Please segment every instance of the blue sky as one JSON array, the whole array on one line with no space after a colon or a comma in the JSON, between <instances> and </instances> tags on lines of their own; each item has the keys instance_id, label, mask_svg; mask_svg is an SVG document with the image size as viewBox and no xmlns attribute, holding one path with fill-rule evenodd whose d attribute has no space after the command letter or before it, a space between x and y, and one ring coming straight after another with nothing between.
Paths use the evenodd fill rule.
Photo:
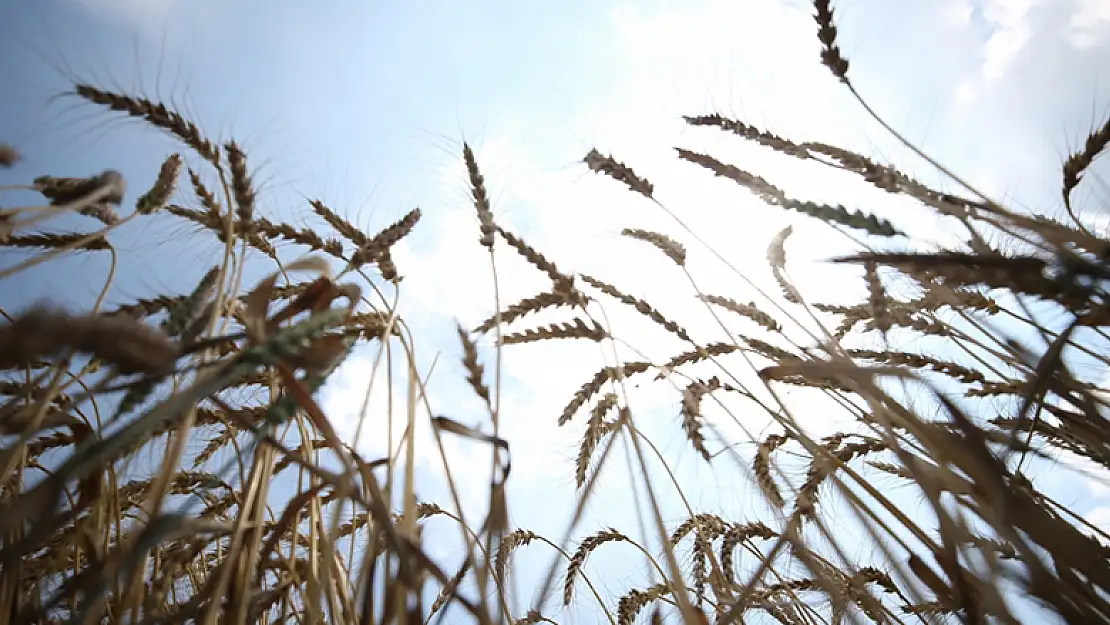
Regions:
<instances>
[{"instance_id":1,"label":"blue sky","mask_svg":"<svg viewBox=\"0 0 1110 625\"><path fill-rule=\"evenodd\" d=\"M68 97L44 105L73 78L173 102L215 139L236 138L246 149L260 186L259 211L273 218L316 225L301 196L320 199L373 233L419 205L425 218L395 254L405 282L400 306L418 335L419 365L425 373L439 353L429 392L433 410L478 425L482 407L463 384L453 321L472 326L492 312L492 284L460 162L462 139L474 145L500 220L568 271L583 271L640 295L708 341L722 339L681 273L642 244L618 237L624 226L661 230L688 244L690 272L704 292L759 300L654 206L588 171L579 161L591 147L613 154L656 183L657 197L761 287L774 291L763 257L768 241L787 224L796 228L787 245L788 267L802 290L814 301L847 302L862 293L858 278L820 264L848 243L826 228L761 205L742 190L674 157L678 145L748 168L803 199L837 201L883 215L923 240L946 238L942 227L926 212L850 178L683 124L679 116L717 111L797 140L820 140L892 162L930 183L938 177L873 124L820 64L811 8L804 0L718 0L527 3L216 2L212 0L50 0L39 3L6 3L0 18L0 136L27 156L21 169L0 174L5 182L28 174L87 175L109 167L123 171L137 198L174 142ZM1059 162L1109 110L1110 4L1105 0L853 0L837 3L842 48L852 63L853 80L870 103L907 137L989 193L1022 205L1059 211ZM583 418L557 429L556 415L577 388L605 363L596 345L545 345L508 348L503 426L515 457L510 497L514 525L560 538L573 505L573 465ZM636 388L635 408L647 433L666 455L695 508L739 519L769 517L736 467L712 471L689 449L678 424L678 392L665 382ZM120 303L157 292L186 290L206 271L219 245L164 215L117 233L124 260L109 302ZM0 304L11 310L44 297L62 280L67 304L86 305L96 296L108 267L104 258L77 256L64 261L68 276L36 271L6 281ZM375 353L367 349L348 362L321 396L325 407L345 432L352 433ZM623 459L613 465L577 536L611 525L638 536ZM629 549L613 544L609 563L592 568L610 605L631 587L651 584ZM659 360L675 354L682 345L613 305L606 307L624 340ZM540 276L505 249L498 260L503 301L514 301L546 288ZM818 432L837 428L838 419L821 397L792 390L786 394ZM1110 490L1073 485L1064 493L1100 522L1110 523ZM364 450L381 452L385 406L380 384L373 395ZM486 451L454 441L450 453L483 483ZM1106 178L1095 175L1080 193L1083 214L1095 214L1107 195ZM739 427L711 408L706 411L747 457L753 447ZM521 552L524 586L551 554L534 545ZM430 452L421 472L427 497L446 504ZM569 611L544 611L562 622L595 622L586 599ZM664 493L665 517L675 525L686 516L672 491ZM768 419L757 415L743 425L761 439ZM469 506L480 509L484 492L464 493ZM429 549L449 558L452 546L446 541ZM88 228L80 217L65 223Z\"/></svg>"}]
</instances>

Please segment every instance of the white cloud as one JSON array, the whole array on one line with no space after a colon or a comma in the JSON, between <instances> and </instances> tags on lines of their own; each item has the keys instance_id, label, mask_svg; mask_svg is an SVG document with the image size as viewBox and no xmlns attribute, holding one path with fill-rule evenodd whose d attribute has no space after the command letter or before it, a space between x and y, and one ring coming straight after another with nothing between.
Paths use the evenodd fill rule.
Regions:
<instances>
[{"instance_id":1,"label":"white cloud","mask_svg":"<svg viewBox=\"0 0 1110 625\"><path fill-rule=\"evenodd\" d=\"M975 9L970 0L944 0L940 3L942 18L945 24L951 27L964 27L970 25Z\"/></svg>"},{"instance_id":2,"label":"white cloud","mask_svg":"<svg viewBox=\"0 0 1110 625\"><path fill-rule=\"evenodd\" d=\"M1040 0L987 0L983 7L983 17L991 24L993 31L984 46L983 55L982 76L987 82L999 79L1031 39L1034 30L1029 16Z\"/></svg>"},{"instance_id":3,"label":"white cloud","mask_svg":"<svg viewBox=\"0 0 1110 625\"><path fill-rule=\"evenodd\" d=\"M1069 40L1075 47L1083 49L1095 47L1104 43L1110 31L1110 0L1076 0L1077 8L1069 22Z\"/></svg>"}]
</instances>

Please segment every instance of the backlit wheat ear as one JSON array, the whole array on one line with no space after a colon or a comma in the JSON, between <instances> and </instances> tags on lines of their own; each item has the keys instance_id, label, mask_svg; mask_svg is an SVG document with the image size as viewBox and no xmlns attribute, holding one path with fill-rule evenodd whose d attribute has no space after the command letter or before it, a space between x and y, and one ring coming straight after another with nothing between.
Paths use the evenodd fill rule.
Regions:
<instances>
[{"instance_id":1,"label":"backlit wheat ear","mask_svg":"<svg viewBox=\"0 0 1110 625\"><path fill-rule=\"evenodd\" d=\"M362 239L364 242L352 257L350 263L350 267L358 267L367 262L375 262L384 278L392 281L397 279L397 273L390 254L390 249L413 230L423 214L419 208L414 208L401 218L372 237Z\"/></svg>"},{"instance_id":2,"label":"backlit wheat ear","mask_svg":"<svg viewBox=\"0 0 1110 625\"><path fill-rule=\"evenodd\" d=\"M818 490L821 485L836 469L838 465L827 458L815 456L807 472L806 479L799 492L796 504L797 508L803 515L813 517L818 501ZM847 463L857 457L885 450L889 447L883 440L867 438L861 441L855 441L844 444L844 435L835 435L827 439L822 448L842 463Z\"/></svg>"},{"instance_id":3,"label":"backlit wheat ear","mask_svg":"<svg viewBox=\"0 0 1110 625\"><path fill-rule=\"evenodd\" d=\"M226 239L226 231L224 222L222 217L207 210L196 210L173 204L169 204L164 207L167 213L194 223L211 232L223 243ZM272 245L255 231L246 237L248 244L271 258L277 259L277 254Z\"/></svg>"},{"instance_id":4,"label":"backlit wheat ear","mask_svg":"<svg viewBox=\"0 0 1110 625\"><path fill-rule=\"evenodd\" d=\"M207 210L212 218L219 219L221 215L221 209L220 204L213 193L205 185L197 172L190 168L188 170L191 185L197 198L201 201L202 206Z\"/></svg>"},{"instance_id":5,"label":"backlit wheat ear","mask_svg":"<svg viewBox=\"0 0 1110 625\"><path fill-rule=\"evenodd\" d=\"M747 304L742 304L732 299L723 296L711 295L699 295L698 298L708 303L714 304L751 320L768 330L775 332L781 332L782 329L776 320L766 313L758 309L752 301Z\"/></svg>"},{"instance_id":6,"label":"backlit wheat ear","mask_svg":"<svg viewBox=\"0 0 1110 625\"><path fill-rule=\"evenodd\" d=\"M89 233L51 233L49 234L30 234L18 236L10 236L5 239L0 238L0 246L9 247L57 249L63 248L75 251L99 251L111 249L109 242L102 237L88 241L84 241L89 237Z\"/></svg>"},{"instance_id":7,"label":"backlit wheat ear","mask_svg":"<svg viewBox=\"0 0 1110 625\"><path fill-rule=\"evenodd\" d=\"M457 324L455 328L463 346L463 365L467 372L467 382L475 392L485 403L490 412L493 410L491 400L490 390L483 380L484 370L479 360L476 346L462 326Z\"/></svg>"},{"instance_id":8,"label":"backlit wheat ear","mask_svg":"<svg viewBox=\"0 0 1110 625\"><path fill-rule=\"evenodd\" d=\"M627 185L631 190L640 194L647 198L652 200L653 185L647 180L639 176L629 167L610 156L603 155L595 149L591 149L583 160L589 169L597 173L601 173Z\"/></svg>"},{"instance_id":9,"label":"backlit wheat ear","mask_svg":"<svg viewBox=\"0 0 1110 625\"><path fill-rule=\"evenodd\" d=\"M574 397L563 410L558 421L559 426L565 425L583 405L599 392L607 382L622 380L629 376L646 371L651 368L651 364L646 362L630 362L622 365L604 368L597 373L576 392Z\"/></svg>"},{"instance_id":10,"label":"backlit wheat ear","mask_svg":"<svg viewBox=\"0 0 1110 625\"><path fill-rule=\"evenodd\" d=\"M74 86L76 94L91 102L108 107L112 110L124 112L133 117L141 117L151 124L175 135L201 156L216 167L220 167L219 153L214 144L202 136L198 127L192 122L186 120L177 112L169 109L163 104L146 99L105 91L89 85L78 84Z\"/></svg>"},{"instance_id":11,"label":"backlit wheat ear","mask_svg":"<svg viewBox=\"0 0 1110 625\"><path fill-rule=\"evenodd\" d=\"M138 199L136 205L136 213L148 215L160 209L165 206L175 190L177 181L182 167L182 157L178 154L172 154L162 164L155 183L150 190Z\"/></svg>"},{"instance_id":12,"label":"backlit wheat ear","mask_svg":"<svg viewBox=\"0 0 1110 625\"><path fill-rule=\"evenodd\" d=\"M1100 128L1090 133L1086 139L1083 150L1069 155L1062 168L1062 196L1067 209L1071 214L1071 198L1072 192L1079 184L1085 171L1089 168L1096 158L1110 143L1110 118Z\"/></svg>"},{"instance_id":13,"label":"backlit wheat ear","mask_svg":"<svg viewBox=\"0 0 1110 625\"><path fill-rule=\"evenodd\" d=\"M579 274L586 283L627 305L631 306L639 312L682 340L689 342L693 342L685 330L676 323L667 319L649 304L645 301L625 294L611 285L584 274Z\"/></svg>"},{"instance_id":14,"label":"backlit wheat ear","mask_svg":"<svg viewBox=\"0 0 1110 625\"><path fill-rule=\"evenodd\" d=\"M464 142L463 151L464 161L467 172L471 190L472 200L478 215L481 235L480 244L492 250L494 243L494 235L496 231L491 205L485 185L484 178L480 171L472 149L468 144Z\"/></svg>"},{"instance_id":15,"label":"backlit wheat ear","mask_svg":"<svg viewBox=\"0 0 1110 625\"><path fill-rule=\"evenodd\" d=\"M548 275L555 287L555 291L568 292L572 290L573 278L559 271L555 264L547 259L544 255L511 232L497 225L496 230L505 240L514 249L531 264Z\"/></svg>"},{"instance_id":16,"label":"backlit wheat ear","mask_svg":"<svg viewBox=\"0 0 1110 625\"><path fill-rule=\"evenodd\" d=\"M783 508L785 502L771 473L771 456L773 452L789 440L788 435L773 435L768 436L759 446L752 467L758 485L767 501L776 508Z\"/></svg>"},{"instance_id":17,"label":"backlit wheat ear","mask_svg":"<svg viewBox=\"0 0 1110 625\"><path fill-rule=\"evenodd\" d=\"M232 141L224 145L226 151L231 174L231 185L237 208L237 215L244 237L252 233L252 223L254 214L255 194L251 177L247 167L246 156L236 142Z\"/></svg>"},{"instance_id":18,"label":"backlit wheat ear","mask_svg":"<svg viewBox=\"0 0 1110 625\"><path fill-rule=\"evenodd\" d=\"M772 206L777 206L798 212L827 222L839 224L863 231L876 236L890 237L902 235L890 222L871 215L867 215L857 210L850 210L841 205L818 204L813 202L801 201L786 196L784 192L761 177L751 174L732 165L723 163L712 157L680 148L676 148L680 158L699 165L713 172L716 176L725 177L748 189L765 203Z\"/></svg>"},{"instance_id":19,"label":"backlit wheat ear","mask_svg":"<svg viewBox=\"0 0 1110 625\"><path fill-rule=\"evenodd\" d=\"M1081 290L1069 289L1066 284L1046 275L1049 264L1043 259L1031 256L997 257L985 257L975 254L949 253L927 254L865 253L833 260L836 262L863 263L872 262L890 266L915 277L919 276L940 280L946 286L953 288L980 285L1038 297L1048 301L1056 301L1069 308L1076 309L1081 308L1087 300L1087 294Z\"/></svg>"},{"instance_id":20,"label":"backlit wheat ear","mask_svg":"<svg viewBox=\"0 0 1110 625\"><path fill-rule=\"evenodd\" d=\"M595 406L591 411L591 417L587 424L586 431L583 438L576 461L576 484L579 489L585 484L590 462L596 448L605 435L613 431L605 421L605 416L617 406L618 395L614 393L607 393Z\"/></svg>"},{"instance_id":21,"label":"backlit wheat ear","mask_svg":"<svg viewBox=\"0 0 1110 625\"><path fill-rule=\"evenodd\" d=\"M344 251L342 243L336 239L330 238L325 239L312 230L300 228L284 223L274 223L262 217L255 217L252 222L253 230L262 236L271 239L281 239L305 246L314 251L319 251L340 259L344 258Z\"/></svg>"},{"instance_id":22,"label":"backlit wheat ear","mask_svg":"<svg viewBox=\"0 0 1110 625\"><path fill-rule=\"evenodd\" d=\"M563 596L563 606L568 606L573 598L574 584L578 575L588 556L595 550L605 543L619 541L626 541L631 542L625 535L613 528L599 532L584 539L580 544L571 558L565 573Z\"/></svg>"},{"instance_id":23,"label":"backlit wheat ear","mask_svg":"<svg viewBox=\"0 0 1110 625\"><path fill-rule=\"evenodd\" d=\"M922 369L929 369L946 375L966 384L985 382L985 378L981 372L963 366L953 362L941 360L931 356L901 352L878 352L870 350L853 349L848 350L848 354L856 358L868 359L876 362Z\"/></svg>"},{"instance_id":24,"label":"backlit wheat ear","mask_svg":"<svg viewBox=\"0 0 1110 625\"><path fill-rule=\"evenodd\" d=\"M77 212L96 219L109 226L119 223L121 219L112 207L121 205L126 189L125 180L118 171L108 170L99 175L86 178L60 178L49 176L40 176L34 180L34 188L50 201L51 206L81 205Z\"/></svg>"},{"instance_id":25,"label":"backlit wheat ear","mask_svg":"<svg viewBox=\"0 0 1110 625\"><path fill-rule=\"evenodd\" d=\"M541 293L531 298L527 298L509 306L500 313L501 323L508 324L529 314L552 308L567 306L584 306L586 302L584 296L576 291L570 294L556 290L549 292ZM485 333L492 329L497 322L497 315L492 315L474 329L474 333Z\"/></svg>"},{"instance_id":26,"label":"backlit wheat ear","mask_svg":"<svg viewBox=\"0 0 1110 625\"><path fill-rule=\"evenodd\" d=\"M682 245L667 236L660 233L639 229L633 229L627 228L622 230L622 235L647 242L657 247L667 256L679 266L685 266L686 250Z\"/></svg>"},{"instance_id":27,"label":"backlit wheat ear","mask_svg":"<svg viewBox=\"0 0 1110 625\"><path fill-rule=\"evenodd\" d=\"M52 356L67 347L89 353L114 366L123 374L143 372L157 374L163 373L171 369L179 354L177 346L165 335L128 317L118 316L75 316L40 308L23 313L11 323L0 327L0 363L4 366L16 366L29 360Z\"/></svg>"},{"instance_id":28,"label":"backlit wheat ear","mask_svg":"<svg viewBox=\"0 0 1110 625\"><path fill-rule=\"evenodd\" d=\"M819 26L818 37L822 45L821 62L839 79L846 84L849 82L847 75L849 64L847 60L843 58L842 54L836 42L837 30L834 21L830 0L815 0L814 4L816 11L815 20Z\"/></svg>"},{"instance_id":29,"label":"backlit wheat ear","mask_svg":"<svg viewBox=\"0 0 1110 625\"><path fill-rule=\"evenodd\" d=\"M739 121L726 118L719 114L714 114L695 116L683 116L684 121L688 124L694 126L712 126L740 136L776 151L803 159L809 158L808 150L803 146L754 127Z\"/></svg>"},{"instance_id":30,"label":"backlit wheat ear","mask_svg":"<svg viewBox=\"0 0 1110 625\"><path fill-rule=\"evenodd\" d=\"M742 543L756 538L767 539L777 538L778 534L762 523L757 522L742 524L733 524L724 533L720 547L720 564L727 582L734 582L735 577L734 562L734 551Z\"/></svg>"},{"instance_id":31,"label":"backlit wheat ear","mask_svg":"<svg viewBox=\"0 0 1110 625\"><path fill-rule=\"evenodd\" d=\"M346 220L341 217L334 211L319 200L311 200L309 203L314 212L345 239L355 245L356 248L364 248L369 244L370 238L358 228Z\"/></svg>"},{"instance_id":32,"label":"backlit wheat ear","mask_svg":"<svg viewBox=\"0 0 1110 625\"><path fill-rule=\"evenodd\" d=\"M549 623L553 625L557 625L556 621L544 616L540 611L532 609L528 611L526 615L513 621L513 625L534 625L543 622Z\"/></svg>"},{"instance_id":33,"label":"backlit wheat ear","mask_svg":"<svg viewBox=\"0 0 1110 625\"><path fill-rule=\"evenodd\" d=\"M690 517L672 531L669 540L672 545L676 545L692 532L699 530L715 537L726 533L728 525L720 516L706 513L701 513Z\"/></svg>"},{"instance_id":34,"label":"backlit wheat ear","mask_svg":"<svg viewBox=\"0 0 1110 625\"><path fill-rule=\"evenodd\" d=\"M707 394L722 387L718 378L711 378L704 382L697 380L690 383L684 391L681 404L682 424L688 440L708 463L711 459L711 455L705 447L704 438L701 432L701 415L700 408L703 397Z\"/></svg>"},{"instance_id":35,"label":"backlit wheat ear","mask_svg":"<svg viewBox=\"0 0 1110 625\"><path fill-rule=\"evenodd\" d=\"M527 329L523 332L506 335L502 337L502 344L519 344L536 342L544 340L581 338L599 342L609 337L607 331L594 320L588 323L577 317L570 323L555 323L536 329Z\"/></svg>"},{"instance_id":36,"label":"backlit wheat ear","mask_svg":"<svg viewBox=\"0 0 1110 625\"><path fill-rule=\"evenodd\" d=\"M740 348L734 344L721 342L697 347L695 350L684 352L673 357L662 367L660 373L656 376L655 380L661 380L675 370L682 366L706 360L713 357L726 355L732 353Z\"/></svg>"},{"instance_id":37,"label":"backlit wheat ear","mask_svg":"<svg viewBox=\"0 0 1110 625\"><path fill-rule=\"evenodd\" d=\"M785 241L793 232L793 226L787 226L773 237L767 248L766 255L767 260L771 267L772 275L778 284L785 300L791 303L800 304L802 300L801 295L795 287L788 281L783 273L786 261L785 246Z\"/></svg>"},{"instance_id":38,"label":"backlit wheat ear","mask_svg":"<svg viewBox=\"0 0 1110 625\"><path fill-rule=\"evenodd\" d=\"M617 620L618 625L632 625L641 611L653 601L660 599L670 593L670 586L664 583L660 583L645 589L633 589L619 599L618 603Z\"/></svg>"},{"instance_id":39,"label":"backlit wheat ear","mask_svg":"<svg viewBox=\"0 0 1110 625\"><path fill-rule=\"evenodd\" d=\"M506 534L502 538L495 557L495 565L494 569L496 577L504 584L506 570L511 556L517 547L527 545L538 536L534 532L518 529Z\"/></svg>"},{"instance_id":40,"label":"backlit wheat ear","mask_svg":"<svg viewBox=\"0 0 1110 625\"><path fill-rule=\"evenodd\" d=\"M0 141L0 167L7 168L11 168L21 159L21 155L15 148L8 144Z\"/></svg>"},{"instance_id":41,"label":"backlit wheat ear","mask_svg":"<svg viewBox=\"0 0 1110 625\"><path fill-rule=\"evenodd\" d=\"M878 274L876 263L864 263L865 273L865 279L869 295L870 310L875 326L884 334L888 332L893 324L889 313L885 290Z\"/></svg>"}]
</instances>

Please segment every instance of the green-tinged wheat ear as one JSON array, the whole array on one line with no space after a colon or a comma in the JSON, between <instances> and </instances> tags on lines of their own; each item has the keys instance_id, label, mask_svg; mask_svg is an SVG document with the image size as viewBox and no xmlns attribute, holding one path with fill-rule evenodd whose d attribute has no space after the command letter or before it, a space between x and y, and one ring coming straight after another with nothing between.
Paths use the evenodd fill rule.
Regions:
<instances>
[{"instance_id":1,"label":"green-tinged wheat ear","mask_svg":"<svg viewBox=\"0 0 1110 625\"><path fill-rule=\"evenodd\" d=\"M850 210L841 205L830 205L798 200L788 197L782 190L760 177L728 164L722 163L713 157L680 148L676 148L680 158L699 165L713 172L717 176L725 177L748 189L767 204L792 210L827 222L839 224L863 231L876 236L890 237L902 235L890 222L871 215L867 215L857 210Z\"/></svg>"},{"instance_id":2,"label":"green-tinged wheat ear","mask_svg":"<svg viewBox=\"0 0 1110 625\"><path fill-rule=\"evenodd\" d=\"M682 245L665 235L657 232L639 229L626 228L622 230L622 235L650 243L659 249L676 264L684 267L686 258L686 250Z\"/></svg>"},{"instance_id":3,"label":"green-tinged wheat ear","mask_svg":"<svg viewBox=\"0 0 1110 625\"><path fill-rule=\"evenodd\" d=\"M651 368L651 364L646 362L630 362L617 366L607 366L597 373L577 391L574 397L564 409L558 421L559 425L563 425L571 419L581 406L600 391L606 382L622 380L631 375L644 372Z\"/></svg>"},{"instance_id":4,"label":"green-tinged wheat ear","mask_svg":"<svg viewBox=\"0 0 1110 625\"><path fill-rule=\"evenodd\" d=\"M619 541L630 541L625 535L615 529L610 528L599 532L584 539L579 545L569 562L565 575L563 594L563 600L564 606L569 605L573 598L574 583L586 559L592 552L605 543Z\"/></svg>"}]
</instances>

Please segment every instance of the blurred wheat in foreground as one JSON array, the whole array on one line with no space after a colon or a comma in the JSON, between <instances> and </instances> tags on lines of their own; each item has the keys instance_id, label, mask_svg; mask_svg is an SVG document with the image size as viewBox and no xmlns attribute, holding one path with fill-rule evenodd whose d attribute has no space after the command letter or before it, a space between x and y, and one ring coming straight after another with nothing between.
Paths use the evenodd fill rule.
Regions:
<instances>
[{"instance_id":1,"label":"blurred wheat in foreground","mask_svg":"<svg viewBox=\"0 0 1110 625\"><path fill-rule=\"evenodd\" d=\"M492 254L516 253L550 279L550 288L518 302L497 302L498 313L476 328L457 328L468 382L490 416L479 429L430 413L418 377L410 379L402 444L388 458L368 459L341 440L313 396L359 342L377 343L379 357L411 359L415 340L382 287L399 288L401 273L389 251L421 221L418 208L374 234L365 233L318 200L306 206L329 228L317 230L269 221L258 204L246 154L236 142L212 143L195 124L160 103L78 83L74 96L170 133L199 160L172 153L132 207L122 208L126 181L112 169L82 178L40 176L1 191L38 193L45 204L1 209L0 242L12 251L0 279L69 254L107 254L116 259L111 233L125 223L170 214L218 238L223 251L192 289L107 308L110 279L92 309L76 313L43 305L9 313L0 329L0 537L0 622L147 623L427 623L447 612L481 623L548 623L552 605L589 604L597 622L744 622L1019 623L1018 598L1067 623L1110 623L1110 536L1034 486L1036 459L1068 455L1110 469L1110 427L1100 380L1079 379L1071 362L1108 363L1110 241L1074 217L1070 197L1110 138L1110 120L1062 165L1062 200L1071 222L1008 210L948 173L966 194L943 193L856 153L818 142L797 143L714 113L684 118L789 156L853 173L880 189L912 198L965 228L965 248L922 253L890 222L843 207L798 200L761 177L705 154L678 148L677 159L738 184L768 205L801 213L865 240L862 251L834 262L859 265L868 297L853 306L812 301L790 279L784 247L789 228L769 243L767 272L782 292L754 300L696 292L721 325L690 328L600 277L569 274L494 219L483 176L469 145L462 154L479 220L478 242ZM576 467L578 518L617 439L627 441L641 467L656 450L624 398L629 378L680 381L679 424L695 453L716 470L741 474L775 513L763 518L730 518L693 509L677 527L664 522L655 496L648 499L649 524L662 546L641 545L615 527L566 544L508 524L511 441L499 437L500 358L484 363L477 345L484 336L502 346L559 339L617 340L598 306L628 306L689 347L666 362L627 361L584 374L581 388L549 417L583 432ZM673 217L698 249L631 224L622 234L655 248L685 274L687 254L709 252L676 212L653 199L654 186L616 158L592 149L583 162ZM464 437L490 448L489 504L484 518L464 518L442 436ZM709 432L701 406L727 393L778 424L747 457ZM812 387L853 416L856 429L813 438L778 397L784 385ZM644 555L644 584L618 597L604 597L584 566L619 541ZM441 459L451 501L418 502L414 490L415 424L430 421L438 448L419 451ZM539 542L562 558L528 606L512 596L513 552ZM468 553L461 566L445 569L421 549L424 519L453 518ZM828 0L815 0L822 62L881 124L852 84ZM876 483L897 478L918 492L929 514L911 519ZM845 545L824 510L831 500L866 531ZM56 217L73 212L100 222L95 230L60 232L43 229ZM561 308L566 321L520 329L532 312ZM245 279L247 257L269 259L268 278ZM0 166L23 176L17 151L0 144ZM943 337L944 354L902 350L899 344L940 345L916 338ZM722 320L730 314L765 338L731 332ZM292 494L272 489L274 478L296 472ZM1002 323L1040 337L1040 343L1019 342ZM935 411L911 408L910 393L927 396ZM859 348L863 336L882 337L886 350ZM908 299L889 288L894 279L913 285ZM717 368L709 378L686 373L707 362ZM863 562L859 541L875 546Z\"/></svg>"}]
</instances>

